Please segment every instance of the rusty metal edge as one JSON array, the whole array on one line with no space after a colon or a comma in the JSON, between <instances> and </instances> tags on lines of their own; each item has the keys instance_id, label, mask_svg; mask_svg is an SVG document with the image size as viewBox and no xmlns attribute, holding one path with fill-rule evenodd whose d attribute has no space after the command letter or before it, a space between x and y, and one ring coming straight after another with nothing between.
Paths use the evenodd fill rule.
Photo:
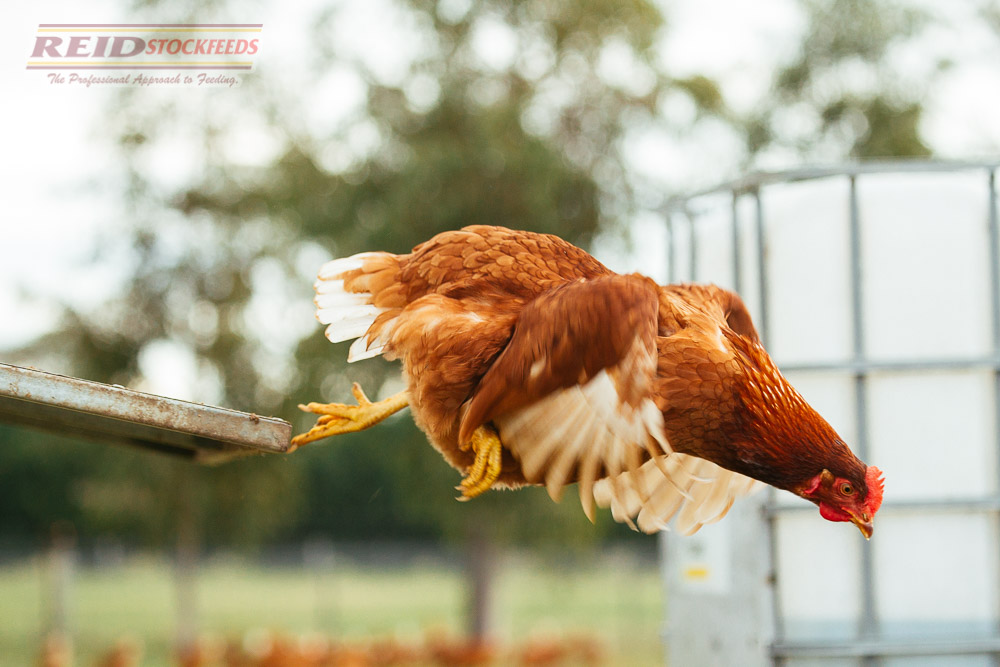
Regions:
<instances>
[{"instance_id":1,"label":"rusty metal edge","mask_svg":"<svg viewBox=\"0 0 1000 667\"><path fill-rule=\"evenodd\" d=\"M287 453L291 436L291 424L284 420L140 392L116 385L109 385L34 369L0 363L0 396L103 417L192 435L217 441L248 450L269 453ZM218 453L203 452L205 461L218 460Z\"/></svg>"}]
</instances>

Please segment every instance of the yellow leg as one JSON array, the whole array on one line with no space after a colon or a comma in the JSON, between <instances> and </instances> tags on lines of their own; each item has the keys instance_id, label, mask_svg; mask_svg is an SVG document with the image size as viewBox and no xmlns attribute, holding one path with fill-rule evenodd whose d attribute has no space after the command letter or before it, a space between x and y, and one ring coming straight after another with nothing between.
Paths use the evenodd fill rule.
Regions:
<instances>
[{"instance_id":1,"label":"yellow leg","mask_svg":"<svg viewBox=\"0 0 1000 667\"><path fill-rule=\"evenodd\" d=\"M295 436L291 441L292 448L288 451L293 451L302 445L331 436L367 429L407 406L409 402L409 395L405 391L383 400L374 403L369 400L358 383L353 383L352 392L359 405L309 403L308 405L299 405L300 410L321 415L314 426L308 432Z\"/></svg>"},{"instance_id":2,"label":"yellow leg","mask_svg":"<svg viewBox=\"0 0 1000 667\"><path fill-rule=\"evenodd\" d=\"M465 449L472 448L476 454L474 462L467 472L467 475L458 488L463 494L459 499L465 501L477 496L490 489L499 476L501 469L502 444L496 431L492 426L484 425L477 428L474 432L470 443L461 447Z\"/></svg>"}]
</instances>

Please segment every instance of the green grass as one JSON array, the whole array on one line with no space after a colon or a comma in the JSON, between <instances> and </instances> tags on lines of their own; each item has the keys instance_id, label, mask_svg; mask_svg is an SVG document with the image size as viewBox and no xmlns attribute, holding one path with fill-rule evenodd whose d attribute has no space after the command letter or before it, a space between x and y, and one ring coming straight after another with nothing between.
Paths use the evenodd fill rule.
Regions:
<instances>
[{"instance_id":1,"label":"green grass","mask_svg":"<svg viewBox=\"0 0 1000 667\"><path fill-rule=\"evenodd\" d=\"M331 637L350 639L395 637L402 641L418 643L429 633L462 634L466 598L462 571L439 563L380 570L369 569L352 562L338 562L324 570L272 567L234 559L204 563L197 576L198 608L197 625L202 633L234 639L259 628L295 636L318 633ZM584 565L549 564L535 557L502 558L494 585L494 635L507 648L532 637L590 636L604 645L608 665L661 665L659 633L662 616L662 589L655 564L607 557ZM172 568L160 559L133 559L113 568L77 568L69 594L70 622L75 642L77 665L90 665L105 649L124 636L139 639L144 647L144 666L171 665L170 648L176 621ZM43 559L0 568L0 665L31 665L37 657L46 612L49 575Z\"/></svg>"}]
</instances>

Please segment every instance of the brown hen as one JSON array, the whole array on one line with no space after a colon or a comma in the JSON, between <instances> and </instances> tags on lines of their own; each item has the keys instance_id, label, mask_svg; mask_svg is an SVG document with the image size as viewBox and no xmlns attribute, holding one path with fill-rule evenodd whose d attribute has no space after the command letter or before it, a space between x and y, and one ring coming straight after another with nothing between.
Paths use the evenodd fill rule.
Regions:
<instances>
[{"instance_id":1,"label":"brown hen","mask_svg":"<svg viewBox=\"0 0 1000 667\"><path fill-rule=\"evenodd\" d=\"M593 519L595 505L610 506L615 519L653 533L674 519L677 529L687 534L724 516L736 498L751 491L758 480L816 502L824 519L854 522L868 538L882 497L881 472L860 462L837 434L783 377L764 349L742 300L734 293L709 285L659 285L640 274L618 275L581 250L557 237L483 225L437 235L404 256L375 251L324 264L316 284L317 315L332 342L357 339L350 349L349 362L378 355L402 361L406 391L373 404L355 384L356 406L312 403L302 409L321 415L312 430L293 439L295 447L329 436L364 429L409 405L415 420L444 458L466 476L459 487L465 500L492 488L543 484L557 501L565 485L577 482L584 511Z\"/></svg>"}]
</instances>

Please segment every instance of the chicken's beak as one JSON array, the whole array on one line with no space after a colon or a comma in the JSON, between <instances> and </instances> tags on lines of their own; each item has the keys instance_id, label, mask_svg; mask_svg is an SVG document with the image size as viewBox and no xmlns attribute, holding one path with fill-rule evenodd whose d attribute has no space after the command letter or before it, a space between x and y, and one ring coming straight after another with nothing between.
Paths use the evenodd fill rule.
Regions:
<instances>
[{"instance_id":1,"label":"chicken's beak","mask_svg":"<svg viewBox=\"0 0 1000 667\"><path fill-rule=\"evenodd\" d=\"M868 514L857 515L852 512L849 512L851 522L856 525L864 536L866 540L870 539L873 533L873 524Z\"/></svg>"}]
</instances>

